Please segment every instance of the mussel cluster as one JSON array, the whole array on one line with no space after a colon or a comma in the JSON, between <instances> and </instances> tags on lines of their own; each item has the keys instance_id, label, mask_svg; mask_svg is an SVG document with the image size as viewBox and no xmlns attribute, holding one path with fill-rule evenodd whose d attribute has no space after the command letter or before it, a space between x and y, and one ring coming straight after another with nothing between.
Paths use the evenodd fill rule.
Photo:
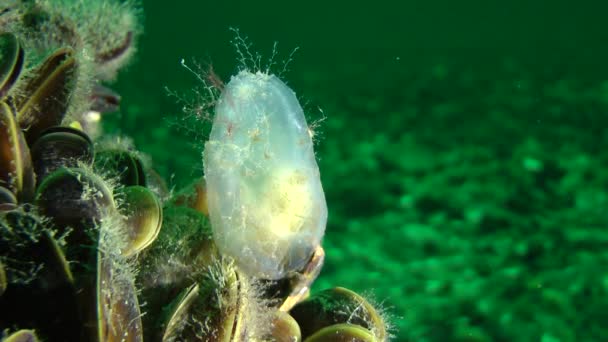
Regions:
<instances>
[{"instance_id":1,"label":"mussel cluster","mask_svg":"<svg viewBox=\"0 0 608 342\"><path fill-rule=\"evenodd\" d=\"M4 341L308 341L385 341L389 336L382 315L364 297L344 288L329 289L310 296L310 286L320 272L324 257L323 248L318 246L303 269L278 280L256 279L243 273L230 258L221 254L214 242L207 211L204 179L196 180L182 191L171 193L146 159L123 139L103 137L87 119L86 113L115 110L119 96L97 83L127 60L137 29L122 31L125 39L116 39L116 35L97 35L64 7L49 7L45 1L14 1L0 9L0 338ZM45 27L50 37L27 33L33 27ZM92 60L81 52L85 48L93 52ZM99 4L91 9L100 11L106 7ZM117 9L125 10L122 4L115 4Z\"/></svg>"}]
</instances>

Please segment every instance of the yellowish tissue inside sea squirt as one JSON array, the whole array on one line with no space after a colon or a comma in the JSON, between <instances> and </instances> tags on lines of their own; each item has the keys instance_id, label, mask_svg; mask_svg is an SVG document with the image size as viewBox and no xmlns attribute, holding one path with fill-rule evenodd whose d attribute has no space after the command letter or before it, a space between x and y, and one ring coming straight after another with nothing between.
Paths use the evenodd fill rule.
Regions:
<instances>
[{"instance_id":1,"label":"yellowish tissue inside sea squirt","mask_svg":"<svg viewBox=\"0 0 608 342\"><path fill-rule=\"evenodd\" d=\"M314 250L320 243L324 233L327 219L327 208L313 149L313 144L303 111L293 91L275 75L259 72L241 71L226 85L217 103L210 138L205 146L204 165L209 213L215 240L220 251L233 257L239 267L252 276L269 279L279 279L289 272L299 270L306 264Z\"/></svg>"}]
</instances>

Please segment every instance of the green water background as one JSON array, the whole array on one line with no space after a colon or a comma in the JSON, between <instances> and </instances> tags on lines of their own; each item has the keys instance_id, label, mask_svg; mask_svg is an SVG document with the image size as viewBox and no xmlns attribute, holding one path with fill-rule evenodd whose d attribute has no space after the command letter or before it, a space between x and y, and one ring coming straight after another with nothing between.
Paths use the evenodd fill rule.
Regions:
<instances>
[{"instance_id":1,"label":"green water background","mask_svg":"<svg viewBox=\"0 0 608 342\"><path fill-rule=\"evenodd\" d=\"M145 1L143 5L144 31L136 58L114 85L123 97L121 112L107 117L105 130L133 137L136 147L151 156L155 168L176 190L202 174L201 155L205 132L202 126L193 125L164 87L194 100L190 90L200 86L195 76L180 65L181 58L191 65L210 62L225 81L238 70L231 27L236 27L254 43L253 50L269 56L274 41L279 41L279 62L299 47L284 79L298 94L311 120L326 117L319 130L317 154L330 212L325 241L327 262L314 290L340 285L371 296L390 314L396 341L600 341L608 339L608 260L607 173L608 57L607 2L597 1L328 1Z\"/></svg>"}]
</instances>

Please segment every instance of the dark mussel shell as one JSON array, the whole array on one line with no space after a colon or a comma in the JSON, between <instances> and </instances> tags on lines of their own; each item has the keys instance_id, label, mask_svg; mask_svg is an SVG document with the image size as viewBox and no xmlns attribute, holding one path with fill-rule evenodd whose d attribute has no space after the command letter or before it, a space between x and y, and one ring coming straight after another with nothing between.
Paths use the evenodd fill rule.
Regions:
<instances>
[{"instance_id":1,"label":"dark mussel shell","mask_svg":"<svg viewBox=\"0 0 608 342\"><path fill-rule=\"evenodd\" d=\"M101 113L107 113L114 112L118 111L120 104L121 99L120 95L111 89L106 87L99 84L95 84L93 88L90 98L92 102L91 106L91 110Z\"/></svg>"},{"instance_id":2,"label":"dark mussel shell","mask_svg":"<svg viewBox=\"0 0 608 342\"><path fill-rule=\"evenodd\" d=\"M176 302L183 291L193 285L193 280L198 278L217 262L219 254L214 244L210 227L207 218L199 212L190 208L175 206L163 207L163 223L158 236L151 246L138 255L142 268L138 275L138 283L141 287L143 301L146 301L146 314L143 318L145 326L161 326L167 322L167 303ZM159 331L147 330L146 340L160 340Z\"/></svg>"},{"instance_id":3,"label":"dark mussel shell","mask_svg":"<svg viewBox=\"0 0 608 342\"><path fill-rule=\"evenodd\" d=\"M101 64L108 63L108 64L114 61L119 59L127 54L129 50L133 45L133 32L129 31L126 32L123 40L116 46L108 50L104 51L99 50L96 56L96 60Z\"/></svg>"},{"instance_id":4,"label":"dark mussel shell","mask_svg":"<svg viewBox=\"0 0 608 342\"><path fill-rule=\"evenodd\" d=\"M219 262L216 269L210 268L207 274L194 285L190 287L173 301L168 318L163 325L165 329L162 337L162 342L179 341L196 341L221 342L225 341L238 342L247 342L247 330L253 328L246 325L249 319L247 292L249 290L246 278L241 277L240 273L224 262Z\"/></svg>"},{"instance_id":5,"label":"dark mussel shell","mask_svg":"<svg viewBox=\"0 0 608 342\"><path fill-rule=\"evenodd\" d=\"M381 341L385 339L386 335L385 323L380 315L369 302L359 295L352 291L341 287L325 290L315 294L306 300L296 305L290 312L301 328L302 338L306 339L324 328L337 324L350 324L359 326L371 332L377 339Z\"/></svg>"},{"instance_id":6,"label":"dark mussel shell","mask_svg":"<svg viewBox=\"0 0 608 342\"><path fill-rule=\"evenodd\" d=\"M323 265L325 257L324 249L320 246L318 246L304 268L282 279L276 280L260 280L264 285L264 293L265 297L271 299L276 303L280 311L288 312L294 306L305 298L309 294L312 284L319 274Z\"/></svg>"},{"instance_id":7,"label":"dark mussel shell","mask_svg":"<svg viewBox=\"0 0 608 342\"><path fill-rule=\"evenodd\" d=\"M54 236L48 228L43 224L39 218L30 212L32 206L27 206L0 214L0 248L1 252L0 257L4 259L4 263L7 270L9 282L24 283L31 283L36 282L40 288L51 289L72 282L72 275L62 250L56 241Z\"/></svg>"},{"instance_id":8,"label":"dark mussel shell","mask_svg":"<svg viewBox=\"0 0 608 342\"><path fill-rule=\"evenodd\" d=\"M97 295L97 303L99 316L97 319L98 325L98 330L94 337L99 336L99 341L110 342L139 342L143 341L143 329L140 308L136 290L132 279L128 277L116 275L122 271L117 268L117 263L113 262L112 256L104 255L102 251L98 254Z\"/></svg>"},{"instance_id":9,"label":"dark mussel shell","mask_svg":"<svg viewBox=\"0 0 608 342\"><path fill-rule=\"evenodd\" d=\"M126 150L111 149L99 151L96 156L94 165L96 170L109 177L114 177L118 178L119 183L126 186L131 186L135 185L146 186L146 178L143 163L139 157L133 152Z\"/></svg>"},{"instance_id":10,"label":"dark mussel shell","mask_svg":"<svg viewBox=\"0 0 608 342\"><path fill-rule=\"evenodd\" d=\"M75 89L78 70L78 64L71 48L63 48L56 51L43 62L38 68L34 70L34 74L20 91L19 96L15 96L13 102L17 111L18 124L26 131L26 140L31 143L36 140L43 131L53 126L59 125L62 121L68 108L73 91Z\"/></svg>"},{"instance_id":11,"label":"dark mussel shell","mask_svg":"<svg viewBox=\"0 0 608 342\"><path fill-rule=\"evenodd\" d=\"M21 9L22 15L22 24L26 30L35 34L30 39L46 42L47 45L81 47L83 43L82 38L78 32L77 24L74 19L55 10L58 9L51 3L24 1L20 1L27 4ZM43 44L40 48L45 49Z\"/></svg>"},{"instance_id":12,"label":"dark mussel shell","mask_svg":"<svg viewBox=\"0 0 608 342\"><path fill-rule=\"evenodd\" d=\"M17 205L17 200L13 193L8 189L4 187L0 186L0 212L15 209Z\"/></svg>"},{"instance_id":13,"label":"dark mussel shell","mask_svg":"<svg viewBox=\"0 0 608 342\"><path fill-rule=\"evenodd\" d=\"M30 201L34 191L34 185L35 181L29 149L26 143L21 130L16 121L15 113L9 105L4 102L0 101L0 186L9 189L20 201Z\"/></svg>"},{"instance_id":14,"label":"dark mussel shell","mask_svg":"<svg viewBox=\"0 0 608 342\"><path fill-rule=\"evenodd\" d=\"M12 211L2 213L0 217L0 258L6 272L6 290L0 298L0 330L15 327L34 327L46 338L53 341L67 341L78 340L82 323L78 315L78 307L72 274L62 250L51 232L38 217L28 211L28 205ZM56 326L71 326L75 329L57 329Z\"/></svg>"},{"instance_id":15,"label":"dark mussel shell","mask_svg":"<svg viewBox=\"0 0 608 342\"><path fill-rule=\"evenodd\" d=\"M103 179L87 170L76 168L61 168L46 177L37 190L35 201L42 215L49 218L54 227L61 232L66 232L69 228L73 229L67 237L68 245L73 246L90 246L96 239L91 233L92 229L96 228L103 218L116 210L112 192ZM70 255L73 260L90 260L82 255Z\"/></svg>"},{"instance_id":16,"label":"dark mussel shell","mask_svg":"<svg viewBox=\"0 0 608 342\"><path fill-rule=\"evenodd\" d=\"M78 294L77 300L82 319L80 340L119 341L142 342L143 331L137 293L134 284L134 276L118 247L126 236L122 234L123 223L115 205L112 192L103 179L88 170L75 168L60 168L47 176L39 186L36 196L36 202L42 214L46 216L57 230L66 232L67 249L66 253L70 259L78 261L72 265L76 275L74 282ZM128 190L125 198L134 202L133 210L145 211L150 200L143 195L130 194L138 190ZM151 211L156 210L157 203L153 202Z\"/></svg>"},{"instance_id":17,"label":"dark mussel shell","mask_svg":"<svg viewBox=\"0 0 608 342\"><path fill-rule=\"evenodd\" d=\"M8 93L20 75L24 59L24 52L19 41L15 35L11 33L2 33L0 36L0 99L3 99Z\"/></svg>"},{"instance_id":18,"label":"dark mussel shell","mask_svg":"<svg viewBox=\"0 0 608 342\"><path fill-rule=\"evenodd\" d=\"M381 342L382 340L377 339L370 331L359 326L351 324L336 324L323 328L304 340L304 342Z\"/></svg>"},{"instance_id":19,"label":"dark mussel shell","mask_svg":"<svg viewBox=\"0 0 608 342\"><path fill-rule=\"evenodd\" d=\"M78 167L80 162L89 166L93 161L94 157L94 147L90 138L82 131L72 127L56 126L50 128L43 132L39 138L35 141L31 147L31 153L35 172L38 182L40 182L51 173L62 167Z\"/></svg>"}]
</instances>

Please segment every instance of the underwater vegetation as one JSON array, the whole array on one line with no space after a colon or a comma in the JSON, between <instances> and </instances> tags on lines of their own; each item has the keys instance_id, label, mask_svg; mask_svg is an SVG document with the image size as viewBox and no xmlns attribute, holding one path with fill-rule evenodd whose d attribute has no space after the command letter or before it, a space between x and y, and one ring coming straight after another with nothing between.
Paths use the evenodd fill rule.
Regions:
<instances>
[{"instance_id":1,"label":"underwater vegetation","mask_svg":"<svg viewBox=\"0 0 608 342\"><path fill-rule=\"evenodd\" d=\"M325 254L322 242L328 215L308 124L294 92L276 76L268 72L244 68L225 85L211 87L215 115L204 155L205 173L182 190L172 191L154 169L154 162L137 150L127 137L106 135L99 125L105 114L117 110L121 97L101 83L112 81L134 53L140 29L137 9L130 1L3 1L0 6L0 325L2 341L348 341L386 341L392 336L382 311L361 295L338 286L310 295L310 288L322 268Z\"/></svg>"}]
</instances>

